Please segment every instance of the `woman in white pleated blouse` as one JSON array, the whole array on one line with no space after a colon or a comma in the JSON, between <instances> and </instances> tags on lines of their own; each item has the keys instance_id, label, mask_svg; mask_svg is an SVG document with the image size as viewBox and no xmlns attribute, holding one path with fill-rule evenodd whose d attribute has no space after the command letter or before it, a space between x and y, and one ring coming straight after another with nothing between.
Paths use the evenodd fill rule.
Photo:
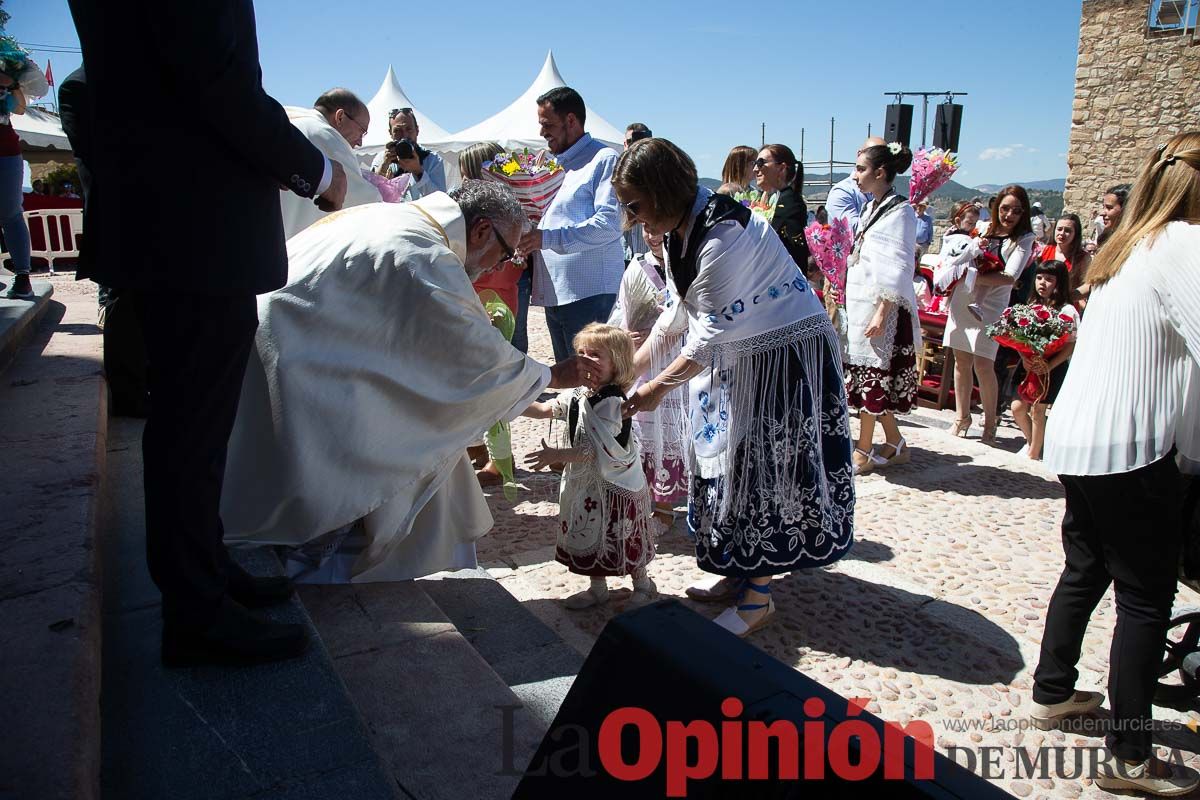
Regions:
<instances>
[{"instance_id":1,"label":"woman in white pleated blouse","mask_svg":"<svg viewBox=\"0 0 1200 800\"><path fill-rule=\"evenodd\" d=\"M1150 728L1153 698L1176 587L1178 564L1183 541L1182 484L1177 458L1200 462L1200 135L1199 131L1177 135L1148 154L1121 224L1092 263L1088 278L1093 287L1069 370L1051 414L1046 435L1045 464L1061 476L1067 507L1061 527L1067 564L1050 601L1033 694L1035 720L1047 723L1100 706L1103 696L1096 692L1076 692L1077 664L1088 619L1111 583L1115 583L1117 619L1110 655L1109 692L1114 723L1106 741L1111 753L1126 764L1122 774L1098 777L1101 788L1138 789L1156 794L1200 784L1197 772L1165 764L1153 756Z\"/></svg>"}]
</instances>

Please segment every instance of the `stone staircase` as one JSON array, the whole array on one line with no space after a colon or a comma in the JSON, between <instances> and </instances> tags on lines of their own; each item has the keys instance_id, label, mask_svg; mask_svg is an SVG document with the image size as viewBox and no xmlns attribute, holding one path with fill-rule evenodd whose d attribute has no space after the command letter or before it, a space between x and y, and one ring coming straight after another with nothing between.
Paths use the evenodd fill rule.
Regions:
<instances>
[{"instance_id":1,"label":"stone staircase","mask_svg":"<svg viewBox=\"0 0 1200 800\"><path fill-rule=\"evenodd\" d=\"M21 335L0 340L15 356L0 379L0 396L9 422L0 438L4 475L21 477L9 495L24 505L0 517L0 602L8 648L0 669L0 695L14 745L0 749L0 800L11 798L420 798L508 798L584 660L481 569L410 582L359 586L305 586L293 602L270 612L276 619L308 624L315 644L302 659L252 668L164 670L159 662L160 600L145 567L140 421L107 416L94 292L59 275L57 300L44 299L13 312ZM260 551L235 555L249 570L266 575L280 570L274 555Z\"/></svg>"}]
</instances>

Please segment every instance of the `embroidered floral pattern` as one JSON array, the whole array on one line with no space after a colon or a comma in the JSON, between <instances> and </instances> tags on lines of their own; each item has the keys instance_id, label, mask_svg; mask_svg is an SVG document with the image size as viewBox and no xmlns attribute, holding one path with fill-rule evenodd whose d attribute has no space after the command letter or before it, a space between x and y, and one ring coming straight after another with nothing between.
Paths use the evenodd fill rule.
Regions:
<instances>
[{"instance_id":1,"label":"embroidered floral pattern","mask_svg":"<svg viewBox=\"0 0 1200 800\"><path fill-rule=\"evenodd\" d=\"M768 413L759 421L762 435L749 435L736 450L732 467L749 482L750 494L742 510L717 523L717 512L722 504L720 480L692 477L687 527L695 540L698 564L704 570L718 574L749 577L771 575L785 570L821 566L837 560L848 551L853 539L854 488L851 461L850 429L840 370L832 360L823 363L825 392L813 402L810 382L803 375L781 389L807 399L798 403L777 405L795 408L788 418ZM784 453L797 446L804 450L803 469L793 478L795 485L780 488L777 482ZM790 441L781 435L781 431L789 431Z\"/></svg>"}]
</instances>

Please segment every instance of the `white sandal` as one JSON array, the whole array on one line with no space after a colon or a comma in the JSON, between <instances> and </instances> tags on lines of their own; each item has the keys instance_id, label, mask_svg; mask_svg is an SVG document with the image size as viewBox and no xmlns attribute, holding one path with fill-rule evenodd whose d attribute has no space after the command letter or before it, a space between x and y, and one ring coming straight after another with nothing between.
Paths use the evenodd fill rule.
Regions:
<instances>
[{"instance_id":1,"label":"white sandal","mask_svg":"<svg viewBox=\"0 0 1200 800\"><path fill-rule=\"evenodd\" d=\"M736 636L743 638L765 626L771 619L775 612L774 600L770 596L770 585L763 588L747 581L739 601L746 591L751 590L768 596L767 603L749 604L740 604L728 607L713 622ZM761 609L766 608L767 612L752 624L746 622L737 612L743 610L748 611Z\"/></svg>"},{"instance_id":2,"label":"white sandal","mask_svg":"<svg viewBox=\"0 0 1200 800\"><path fill-rule=\"evenodd\" d=\"M609 593L606 587L602 592L595 592L590 586L588 589L581 591L566 598L562 601L562 605L569 610L584 610L608 603Z\"/></svg>"}]
</instances>

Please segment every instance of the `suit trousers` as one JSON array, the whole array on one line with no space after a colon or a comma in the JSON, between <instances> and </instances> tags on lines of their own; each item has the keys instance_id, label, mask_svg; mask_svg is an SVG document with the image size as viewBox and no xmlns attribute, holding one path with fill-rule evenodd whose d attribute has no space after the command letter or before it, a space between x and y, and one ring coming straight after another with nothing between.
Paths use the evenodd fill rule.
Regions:
<instances>
[{"instance_id":1,"label":"suit trousers","mask_svg":"<svg viewBox=\"0 0 1200 800\"><path fill-rule=\"evenodd\" d=\"M1130 472L1092 476L1060 476L1066 492L1066 510L1061 527L1066 565L1050 600L1033 693L1034 702L1052 704L1071 698L1078 676L1077 666L1088 621L1110 584L1115 584L1117 622L1110 648L1108 692L1113 723L1106 742L1113 755L1126 760L1143 760L1151 755L1152 703L1164 652L1164 644L1176 589L1183 535L1182 517L1183 483L1172 452L1167 457Z\"/></svg>"},{"instance_id":2,"label":"suit trousers","mask_svg":"<svg viewBox=\"0 0 1200 800\"><path fill-rule=\"evenodd\" d=\"M226 590L230 558L223 544L224 533L219 511L228 442L236 415L242 382L258 324L256 295L213 296L138 291L135 304L141 322L148 361L147 378L151 404L143 438L148 566L152 578L163 595L163 623L195 628L204 628L214 619Z\"/></svg>"}]
</instances>

